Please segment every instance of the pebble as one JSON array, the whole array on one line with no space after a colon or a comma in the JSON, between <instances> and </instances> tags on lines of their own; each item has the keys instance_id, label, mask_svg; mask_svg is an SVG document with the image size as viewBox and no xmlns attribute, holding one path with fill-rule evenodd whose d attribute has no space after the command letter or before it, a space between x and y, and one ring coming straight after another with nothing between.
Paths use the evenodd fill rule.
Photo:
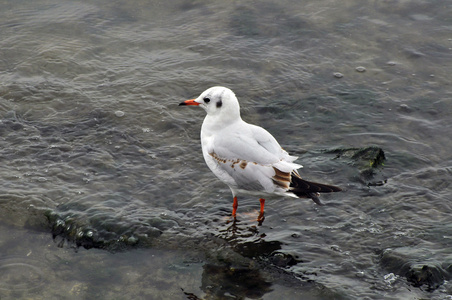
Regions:
<instances>
[{"instance_id":1,"label":"pebble","mask_svg":"<svg viewBox=\"0 0 452 300\"><path fill-rule=\"evenodd\" d=\"M362 66L357 66L355 70L358 72L365 72L366 70L366 68Z\"/></svg>"},{"instance_id":2,"label":"pebble","mask_svg":"<svg viewBox=\"0 0 452 300\"><path fill-rule=\"evenodd\" d=\"M126 114L122 111L118 111L120 110L116 111L115 110L115 115L118 117L122 117Z\"/></svg>"},{"instance_id":3,"label":"pebble","mask_svg":"<svg viewBox=\"0 0 452 300\"><path fill-rule=\"evenodd\" d=\"M399 110L402 112L408 113L412 111L412 109L406 104L402 104L399 106Z\"/></svg>"},{"instance_id":4,"label":"pebble","mask_svg":"<svg viewBox=\"0 0 452 300\"><path fill-rule=\"evenodd\" d=\"M334 75L334 77L338 78L342 78L344 75L342 73L336 72L332 75Z\"/></svg>"},{"instance_id":5,"label":"pebble","mask_svg":"<svg viewBox=\"0 0 452 300\"><path fill-rule=\"evenodd\" d=\"M395 282L398 278L398 276L393 273L389 273L389 274L384 275L384 281L388 283L389 284L391 284Z\"/></svg>"}]
</instances>

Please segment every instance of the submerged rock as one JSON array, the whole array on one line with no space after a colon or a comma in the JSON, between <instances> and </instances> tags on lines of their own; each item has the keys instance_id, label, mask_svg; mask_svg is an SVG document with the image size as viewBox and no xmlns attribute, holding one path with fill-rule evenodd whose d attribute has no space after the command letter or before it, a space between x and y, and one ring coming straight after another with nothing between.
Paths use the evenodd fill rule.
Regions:
<instances>
[{"instance_id":1,"label":"submerged rock","mask_svg":"<svg viewBox=\"0 0 452 300\"><path fill-rule=\"evenodd\" d=\"M235 267L224 264L215 265L213 264L207 264L203 266L204 271L202 277L202 288L208 296L208 300L211 296L216 299L221 299L229 295L239 295L243 297L254 299L261 298L267 293L271 291L272 283L264 278L263 278L261 273L254 268L244 267Z\"/></svg>"},{"instance_id":2,"label":"submerged rock","mask_svg":"<svg viewBox=\"0 0 452 300\"><path fill-rule=\"evenodd\" d=\"M409 247L403 247L399 248L382 250L380 254L380 264L385 270L406 278L407 282L413 286L430 291L432 291L440 287L446 280L450 280L452 276L450 265L447 263L444 264L431 262L423 257L419 249L413 249Z\"/></svg>"},{"instance_id":3,"label":"submerged rock","mask_svg":"<svg viewBox=\"0 0 452 300\"><path fill-rule=\"evenodd\" d=\"M340 148L324 151L327 153L336 154L336 159L340 158L350 160L353 165L359 170L359 180L365 184L369 186L380 186L386 184L386 179L382 178L382 176L377 176L381 167L384 166L384 162L386 158L384 151L380 147L374 146L368 146L370 147L356 148Z\"/></svg>"},{"instance_id":4,"label":"submerged rock","mask_svg":"<svg viewBox=\"0 0 452 300\"><path fill-rule=\"evenodd\" d=\"M119 222L105 220L102 225L96 224L92 224L85 218L72 213L60 213L48 210L45 214L48 220L53 238L60 248L66 243L75 248L82 247L86 249L96 248L111 251L117 251L137 246L138 244L142 245L151 244L153 240L161 235L162 231L156 227L148 226L147 231L139 230L133 226L128 227L120 225Z\"/></svg>"}]
</instances>

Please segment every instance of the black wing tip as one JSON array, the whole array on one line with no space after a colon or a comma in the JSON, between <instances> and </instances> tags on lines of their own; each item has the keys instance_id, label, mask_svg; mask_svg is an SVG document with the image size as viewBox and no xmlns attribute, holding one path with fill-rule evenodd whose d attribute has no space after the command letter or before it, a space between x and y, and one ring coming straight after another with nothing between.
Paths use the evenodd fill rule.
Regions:
<instances>
[{"instance_id":1,"label":"black wing tip","mask_svg":"<svg viewBox=\"0 0 452 300\"><path fill-rule=\"evenodd\" d=\"M313 200L317 205L323 206L324 204L319 200L320 193L340 192L342 189L336 186L307 181L300 178L296 176L292 176L292 180L290 186L290 192L294 193L297 196L301 198L309 198Z\"/></svg>"},{"instance_id":2,"label":"black wing tip","mask_svg":"<svg viewBox=\"0 0 452 300\"><path fill-rule=\"evenodd\" d=\"M342 188L336 186L328 185L327 185L330 189L331 187L331 192L339 192L343 191Z\"/></svg>"},{"instance_id":3,"label":"black wing tip","mask_svg":"<svg viewBox=\"0 0 452 300\"><path fill-rule=\"evenodd\" d=\"M290 186L292 191L298 191L301 193L322 193L339 192L343 190L339 187L331 185L324 184L313 182L307 181L298 177L294 176L292 176Z\"/></svg>"}]
</instances>

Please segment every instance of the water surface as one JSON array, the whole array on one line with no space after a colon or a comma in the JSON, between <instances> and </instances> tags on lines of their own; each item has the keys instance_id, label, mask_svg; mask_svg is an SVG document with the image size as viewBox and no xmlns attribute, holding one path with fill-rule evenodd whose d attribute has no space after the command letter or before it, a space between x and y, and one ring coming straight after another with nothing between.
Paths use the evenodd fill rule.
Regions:
<instances>
[{"instance_id":1,"label":"water surface","mask_svg":"<svg viewBox=\"0 0 452 300\"><path fill-rule=\"evenodd\" d=\"M449 299L452 257L451 212L451 102L450 73L452 66L452 6L442 1L386 1L364 3L360 1L266 1L261 3L206 1L83 1L38 1L0 1L0 134L1 138L0 239L0 297L7 299L33 298L60 299L64 298L225 299ZM322 196L325 206L316 206L312 201L280 198L267 199L265 221L260 227L255 220L260 202L249 196L239 199L239 223L228 223L232 202L229 189L211 174L201 157L199 133L204 111L176 105L183 100L193 98L212 85L224 85L235 91L241 103L243 119L267 128L291 154L298 155L304 178L342 186L345 192ZM376 168L333 150L372 147L383 150L386 160Z\"/></svg>"}]
</instances>

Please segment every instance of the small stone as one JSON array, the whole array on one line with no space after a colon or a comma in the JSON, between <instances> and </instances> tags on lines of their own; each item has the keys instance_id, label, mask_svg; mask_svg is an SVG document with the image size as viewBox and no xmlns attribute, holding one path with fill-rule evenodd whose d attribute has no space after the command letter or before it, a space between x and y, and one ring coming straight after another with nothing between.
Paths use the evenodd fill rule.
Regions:
<instances>
[{"instance_id":1,"label":"small stone","mask_svg":"<svg viewBox=\"0 0 452 300\"><path fill-rule=\"evenodd\" d=\"M132 236L128 238L127 241L129 245L135 245L138 241L139 240L135 237Z\"/></svg>"},{"instance_id":2,"label":"small stone","mask_svg":"<svg viewBox=\"0 0 452 300\"><path fill-rule=\"evenodd\" d=\"M398 276L393 273L389 273L389 274L384 275L384 281L390 285L394 283L398 278Z\"/></svg>"},{"instance_id":3,"label":"small stone","mask_svg":"<svg viewBox=\"0 0 452 300\"><path fill-rule=\"evenodd\" d=\"M388 63L387 61L387 65L391 66L395 66L396 64L397 63L393 61L389 61Z\"/></svg>"},{"instance_id":4,"label":"small stone","mask_svg":"<svg viewBox=\"0 0 452 300\"><path fill-rule=\"evenodd\" d=\"M331 245L331 249L334 251L338 252L342 252L339 246L337 245Z\"/></svg>"},{"instance_id":5,"label":"small stone","mask_svg":"<svg viewBox=\"0 0 452 300\"><path fill-rule=\"evenodd\" d=\"M412 112L412 109L406 104L401 104L399 107L399 111L403 112L408 113Z\"/></svg>"},{"instance_id":6,"label":"small stone","mask_svg":"<svg viewBox=\"0 0 452 300\"><path fill-rule=\"evenodd\" d=\"M116 111L115 110L115 115L118 117L122 117L126 114L122 111L118 111L120 110Z\"/></svg>"},{"instance_id":7,"label":"small stone","mask_svg":"<svg viewBox=\"0 0 452 300\"><path fill-rule=\"evenodd\" d=\"M358 72L365 72L366 70L366 68L362 66L357 66L355 70Z\"/></svg>"},{"instance_id":8,"label":"small stone","mask_svg":"<svg viewBox=\"0 0 452 300\"><path fill-rule=\"evenodd\" d=\"M343 74L339 72L336 72L332 75L334 75L334 77L338 78L342 78L344 75Z\"/></svg>"},{"instance_id":9,"label":"small stone","mask_svg":"<svg viewBox=\"0 0 452 300\"><path fill-rule=\"evenodd\" d=\"M356 277L361 278L363 278L365 274L363 271L360 271L356 273Z\"/></svg>"},{"instance_id":10,"label":"small stone","mask_svg":"<svg viewBox=\"0 0 452 300\"><path fill-rule=\"evenodd\" d=\"M88 285L85 283L80 282L76 282L73 286L69 292L70 295L79 297L86 294L85 293L88 291Z\"/></svg>"}]
</instances>

